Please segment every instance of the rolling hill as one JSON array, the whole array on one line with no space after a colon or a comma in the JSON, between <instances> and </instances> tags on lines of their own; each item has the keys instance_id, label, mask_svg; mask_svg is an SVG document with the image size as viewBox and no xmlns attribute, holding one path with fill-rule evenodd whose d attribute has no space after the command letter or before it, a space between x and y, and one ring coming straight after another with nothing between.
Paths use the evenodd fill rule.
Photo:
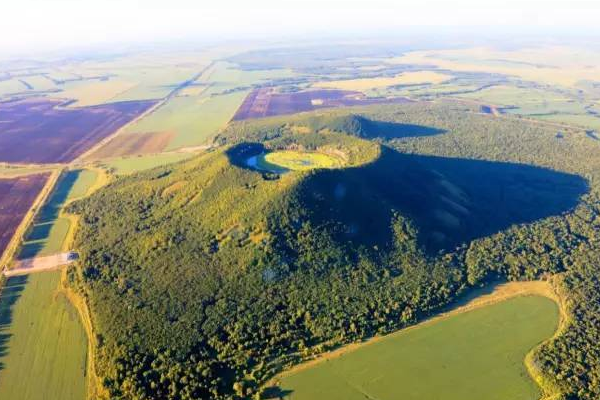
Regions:
<instances>
[{"instance_id":1,"label":"rolling hill","mask_svg":"<svg viewBox=\"0 0 600 400\"><path fill-rule=\"evenodd\" d=\"M376 118L385 108L370 109L372 114L323 113L233 124L215 140L222 147L189 160L118 179L89 198L71 205L69 210L82 216L76 243L81 252L80 266L70 271L70 282L88 301L95 331L96 367L111 398L236 399L257 396L263 383L280 370L324 350L409 325L450 303L469 288L496 278L523 279L566 270L565 257L580 257L571 250L574 240L583 241L585 226L567 221L591 195L588 181L575 173L512 161L438 155L418 155L402 150L402 146L434 143L445 138L469 133L449 125L447 109L440 107L430 114L439 119L425 124L430 115L412 114L412 120ZM343 160L341 167L284 172L259 170L247 161L256 155L281 150L331 154ZM518 256L525 237L531 247L545 249L515 260L503 259L495 250L502 245L504 257ZM550 368L558 353L549 347L540 357L542 368ZM463 111L463 118L489 120ZM497 125L496 137L505 138L505 131ZM566 392L569 383L559 382ZM412 105L403 110L410 115Z\"/></svg>"}]
</instances>

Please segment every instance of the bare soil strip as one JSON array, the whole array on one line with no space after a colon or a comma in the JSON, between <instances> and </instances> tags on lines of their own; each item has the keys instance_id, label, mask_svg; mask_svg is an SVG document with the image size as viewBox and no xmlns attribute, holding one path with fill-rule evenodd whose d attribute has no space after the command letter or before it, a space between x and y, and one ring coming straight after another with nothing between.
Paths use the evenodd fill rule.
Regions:
<instances>
[{"instance_id":1,"label":"bare soil strip","mask_svg":"<svg viewBox=\"0 0 600 400\"><path fill-rule=\"evenodd\" d=\"M37 212L46 201L46 200L52 192L63 170L55 170L50 175L41 191L21 221L19 225L13 234L10 241L0 255L0 268L7 266L11 263L23 237L29 227L32 223Z\"/></svg>"},{"instance_id":2,"label":"bare soil strip","mask_svg":"<svg viewBox=\"0 0 600 400\"><path fill-rule=\"evenodd\" d=\"M4 270L3 272L4 276L9 277L39 272L55 270L61 267L68 265L74 261L69 259L69 252L61 253L48 256L25 259L16 261L14 268Z\"/></svg>"}]
</instances>

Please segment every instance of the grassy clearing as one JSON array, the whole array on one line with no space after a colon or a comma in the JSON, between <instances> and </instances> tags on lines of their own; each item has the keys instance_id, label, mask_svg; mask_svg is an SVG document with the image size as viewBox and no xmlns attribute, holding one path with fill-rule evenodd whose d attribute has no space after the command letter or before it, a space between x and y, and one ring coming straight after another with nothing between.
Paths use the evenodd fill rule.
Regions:
<instances>
[{"instance_id":1,"label":"grassy clearing","mask_svg":"<svg viewBox=\"0 0 600 400\"><path fill-rule=\"evenodd\" d=\"M534 119L538 119L546 121L562 123L571 125L575 125L596 130L600 130L600 117L588 114L550 114L548 115L536 115Z\"/></svg>"},{"instance_id":2,"label":"grassy clearing","mask_svg":"<svg viewBox=\"0 0 600 400\"><path fill-rule=\"evenodd\" d=\"M297 372L282 376L279 386L288 399L326 399L361 400L365 398L400 398L407 400L443 398L447 400L474 398L482 400L492 399L533 400L539 398L540 390L528 375L524 362L525 355L540 342L550 337L556 329L558 321L558 309L556 303L546 297L536 296L522 296L422 325L389 336L336 358L329 359L307 368L301 368Z\"/></svg>"},{"instance_id":3,"label":"grassy clearing","mask_svg":"<svg viewBox=\"0 0 600 400\"><path fill-rule=\"evenodd\" d=\"M296 171L301 171L319 168L338 168L343 164L340 159L327 154L315 152L304 152L287 150L285 151L277 151L268 153L257 157L256 162L256 167L260 169L281 173L291 170Z\"/></svg>"},{"instance_id":4,"label":"grassy clearing","mask_svg":"<svg viewBox=\"0 0 600 400\"><path fill-rule=\"evenodd\" d=\"M13 400L84 400L86 395L86 368L87 340L85 332L75 309L60 290L60 272L54 271L25 276L10 278L0 296L0 366L0 399Z\"/></svg>"},{"instance_id":5,"label":"grassy clearing","mask_svg":"<svg viewBox=\"0 0 600 400\"><path fill-rule=\"evenodd\" d=\"M62 251L70 228L70 222L68 218L61 216L60 212L63 206L71 200L83 197L87 194L89 189L93 186L98 176L97 172L92 170L73 170L65 173L58 183L56 188L42 208L36 218L33 225L26 237L19 255L20 259L52 254Z\"/></svg>"},{"instance_id":6,"label":"grassy clearing","mask_svg":"<svg viewBox=\"0 0 600 400\"><path fill-rule=\"evenodd\" d=\"M116 174L122 175L145 170L160 166L165 165L186 159L195 155L195 153L166 153L162 154L158 154L114 159L103 161L100 165L105 168Z\"/></svg>"},{"instance_id":7,"label":"grassy clearing","mask_svg":"<svg viewBox=\"0 0 600 400\"><path fill-rule=\"evenodd\" d=\"M553 91L533 88L499 85L475 92L460 94L455 97L466 98L501 106L512 106L519 107L508 112L524 115L532 115L562 113L585 113L585 104L572 100L565 96Z\"/></svg>"},{"instance_id":8,"label":"grassy clearing","mask_svg":"<svg viewBox=\"0 0 600 400\"><path fill-rule=\"evenodd\" d=\"M586 107L587 103L551 90L504 85L500 85L469 93L457 94L453 96L501 106L510 106L515 108L506 109L506 113L526 116L532 118L547 121L579 126L586 128L600 129L600 118L587 112Z\"/></svg>"},{"instance_id":9,"label":"grassy clearing","mask_svg":"<svg viewBox=\"0 0 600 400\"><path fill-rule=\"evenodd\" d=\"M526 87L521 87L506 85L497 85L476 92L465 94L461 94L460 97L472 99L484 102L488 102L496 105L507 106L524 104L551 103L568 101L568 98L552 91Z\"/></svg>"},{"instance_id":10,"label":"grassy clearing","mask_svg":"<svg viewBox=\"0 0 600 400\"><path fill-rule=\"evenodd\" d=\"M362 78L361 79L341 80L325 82L319 82L313 86L323 88L333 88L347 90L366 91L374 89L379 89L396 85L408 85L430 83L440 83L449 80L453 76L432 71L419 71L417 72L409 72L400 74L394 77Z\"/></svg>"}]
</instances>

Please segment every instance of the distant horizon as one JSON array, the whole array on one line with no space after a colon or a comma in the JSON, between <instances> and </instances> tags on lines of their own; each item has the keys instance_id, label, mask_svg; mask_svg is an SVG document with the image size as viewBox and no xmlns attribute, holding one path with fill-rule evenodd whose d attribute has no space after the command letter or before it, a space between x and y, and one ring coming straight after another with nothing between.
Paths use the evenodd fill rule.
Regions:
<instances>
[{"instance_id":1,"label":"distant horizon","mask_svg":"<svg viewBox=\"0 0 600 400\"><path fill-rule=\"evenodd\" d=\"M504 48L572 45L583 48L600 48L600 32L590 32L583 29L534 29L523 27L516 27L491 29L487 27L485 34L481 32L482 27L474 25L460 27L452 26L392 28L376 32L368 31L302 32L290 32L276 36L256 34L239 37L215 37L192 34L175 37L158 37L145 39L66 44L53 46L32 45L0 49L0 62L19 59L40 61L44 59L62 59L66 57L88 58L110 56L135 52L167 51L198 51L204 48L218 47L228 45L245 47L249 50L275 48L314 47L332 45L414 45L414 50L422 50L438 48L486 47L500 49Z\"/></svg>"},{"instance_id":2,"label":"distant horizon","mask_svg":"<svg viewBox=\"0 0 600 400\"><path fill-rule=\"evenodd\" d=\"M489 1L459 0L451 4L438 0L404 1L375 0L367 2L354 0L346 1L330 0L286 1L258 0L249 5L238 0L222 0L217 4L205 5L186 0L173 0L168 2L129 0L122 1L72 0L12 0L5 6L0 19L0 55L13 54L118 45L139 45L161 42L277 41L304 38L311 40L321 37L334 39L385 36L397 37L434 30L428 34L434 37L436 32L480 35L481 39L496 36L536 35L540 37L600 37L600 29L596 23L600 15L600 3L587 0L521 0L509 0L500 5Z\"/></svg>"}]
</instances>

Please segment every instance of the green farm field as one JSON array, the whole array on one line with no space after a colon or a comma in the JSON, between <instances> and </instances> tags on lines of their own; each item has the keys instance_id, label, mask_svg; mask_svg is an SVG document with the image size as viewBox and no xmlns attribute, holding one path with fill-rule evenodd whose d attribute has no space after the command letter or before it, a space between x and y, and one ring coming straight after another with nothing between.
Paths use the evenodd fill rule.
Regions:
<instances>
[{"instance_id":1,"label":"green farm field","mask_svg":"<svg viewBox=\"0 0 600 400\"><path fill-rule=\"evenodd\" d=\"M566 124L578 126L589 129L600 130L600 117L589 114L550 114L548 115L539 115L534 118L546 121Z\"/></svg>"},{"instance_id":2,"label":"green farm field","mask_svg":"<svg viewBox=\"0 0 600 400\"><path fill-rule=\"evenodd\" d=\"M226 126L237 110L250 90L250 85L267 82L271 79L283 78L293 76L292 72L287 70L251 71L244 71L236 68L234 64L223 62L218 62L210 68L191 86L182 91L178 96L171 99L163 106L151 114L129 127L123 135L133 135L152 132L168 132L173 134L172 138L163 150L168 151L180 148L204 144Z\"/></svg>"},{"instance_id":3,"label":"green farm field","mask_svg":"<svg viewBox=\"0 0 600 400\"><path fill-rule=\"evenodd\" d=\"M92 170L73 170L65 173L58 183L56 188L37 216L31 229L26 238L18 258L27 258L52 254L62 251L64 242L70 228L70 220L60 216L60 210L68 201L85 196L90 188L97 179L97 173Z\"/></svg>"},{"instance_id":4,"label":"green farm field","mask_svg":"<svg viewBox=\"0 0 600 400\"><path fill-rule=\"evenodd\" d=\"M541 296L522 296L405 330L335 358L324 361L281 378L278 392L290 400L337 400L390 399L414 400L433 399L456 400L474 399L483 400L537 400L542 393L528 374L524 362L526 354L538 344L552 336L558 325L558 307L552 300Z\"/></svg>"},{"instance_id":5,"label":"green farm field","mask_svg":"<svg viewBox=\"0 0 600 400\"><path fill-rule=\"evenodd\" d=\"M10 278L3 289L0 298L0 399L7 400L84 400L86 395L86 375L87 337L77 312L62 292L59 291L61 272L55 271Z\"/></svg>"}]
</instances>

